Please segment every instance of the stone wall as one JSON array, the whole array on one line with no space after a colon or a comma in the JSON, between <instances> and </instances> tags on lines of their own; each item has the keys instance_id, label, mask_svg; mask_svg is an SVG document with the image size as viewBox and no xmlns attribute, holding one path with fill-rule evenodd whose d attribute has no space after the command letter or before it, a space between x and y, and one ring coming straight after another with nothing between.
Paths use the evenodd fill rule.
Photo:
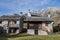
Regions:
<instances>
[{"instance_id":1,"label":"stone wall","mask_svg":"<svg viewBox=\"0 0 60 40\"><path fill-rule=\"evenodd\" d=\"M0 26L5 26L3 25L8 24L8 21L2 21L2 24L1 22Z\"/></svg>"},{"instance_id":2,"label":"stone wall","mask_svg":"<svg viewBox=\"0 0 60 40\"><path fill-rule=\"evenodd\" d=\"M42 30L38 30L38 35L48 35L48 33Z\"/></svg>"},{"instance_id":3,"label":"stone wall","mask_svg":"<svg viewBox=\"0 0 60 40\"><path fill-rule=\"evenodd\" d=\"M31 34L34 35L35 34L35 30L33 29L27 29L27 34Z\"/></svg>"}]
</instances>

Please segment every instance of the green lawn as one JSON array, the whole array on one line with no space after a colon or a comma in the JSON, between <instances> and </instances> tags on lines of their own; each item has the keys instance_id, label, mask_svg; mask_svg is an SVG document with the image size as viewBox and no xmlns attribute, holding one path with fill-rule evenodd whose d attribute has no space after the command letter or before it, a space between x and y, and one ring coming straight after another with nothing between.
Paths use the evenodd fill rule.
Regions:
<instances>
[{"instance_id":1,"label":"green lawn","mask_svg":"<svg viewBox=\"0 0 60 40\"><path fill-rule=\"evenodd\" d=\"M24 34L21 34L17 35L12 35L14 36L4 35L5 36L0 35L0 40L60 40L60 35L44 35L46 36L41 35L37 36L39 35L30 35Z\"/></svg>"}]
</instances>

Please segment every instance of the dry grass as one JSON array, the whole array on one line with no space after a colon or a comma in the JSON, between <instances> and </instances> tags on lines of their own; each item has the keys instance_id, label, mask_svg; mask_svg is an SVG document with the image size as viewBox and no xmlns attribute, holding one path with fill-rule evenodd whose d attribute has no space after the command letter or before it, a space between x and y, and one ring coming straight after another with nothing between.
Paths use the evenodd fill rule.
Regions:
<instances>
[{"instance_id":1,"label":"dry grass","mask_svg":"<svg viewBox=\"0 0 60 40\"><path fill-rule=\"evenodd\" d=\"M54 35L56 34L52 35L28 35L24 33L24 34L12 35L13 36L9 35L1 36L0 34L0 40L60 40L60 35Z\"/></svg>"}]
</instances>

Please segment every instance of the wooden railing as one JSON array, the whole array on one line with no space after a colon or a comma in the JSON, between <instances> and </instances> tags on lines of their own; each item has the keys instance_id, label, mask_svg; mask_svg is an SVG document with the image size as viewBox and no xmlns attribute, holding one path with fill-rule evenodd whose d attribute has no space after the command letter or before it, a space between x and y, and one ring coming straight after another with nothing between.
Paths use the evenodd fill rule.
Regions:
<instances>
[{"instance_id":1,"label":"wooden railing","mask_svg":"<svg viewBox=\"0 0 60 40\"><path fill-rule=\"evenodd\" d=\"M9 24L10 25L8 26L8 24L6 24L3 26L5 27L9 26L7 27L19 27L19 24Z\"/></svg>"}]
</instances>

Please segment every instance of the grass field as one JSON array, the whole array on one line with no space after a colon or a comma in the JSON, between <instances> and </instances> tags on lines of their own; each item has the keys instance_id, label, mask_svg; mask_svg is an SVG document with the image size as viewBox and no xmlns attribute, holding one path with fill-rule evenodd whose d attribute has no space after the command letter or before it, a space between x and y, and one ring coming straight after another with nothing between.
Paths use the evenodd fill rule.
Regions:
<instances>
[{"instance_id":1,"label":"grass field","mask_svg":"<svg viewBox=\"0 0 60 40\"><path fill-rule=\"evenodd\" d=\"M55 34L49 35L27 35L26 33L22 33L17 35L11 35L13 36L4 34L2 36L0 33L0 40L60 40L60 34L56 34L55 36ZM25 23L24 28L27 28Z\"/></svg>"},{"instance_id":2,"label":"grass field","mask_svg":"<svg viewBox=\"0 0 60 40\"><path fill-rule=\"evenodd\" d=\"M6 35L2 35L4 36L0 35L0 40L60 40L60 35L43 35L45 36L41 35L31 35L23 34L20 34L16 35L11 35L13 36Z\"/></svg>"}]
</instances>

